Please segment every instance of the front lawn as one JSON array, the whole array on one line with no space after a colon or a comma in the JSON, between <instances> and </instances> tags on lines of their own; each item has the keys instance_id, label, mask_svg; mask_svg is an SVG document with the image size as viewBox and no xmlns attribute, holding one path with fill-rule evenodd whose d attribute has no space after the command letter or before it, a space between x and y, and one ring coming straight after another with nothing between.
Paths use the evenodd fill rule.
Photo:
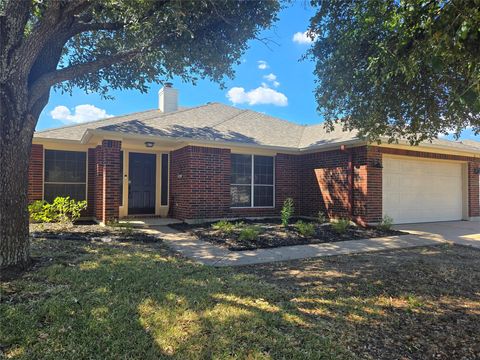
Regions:
<instances>
[{"instance_id":1,"label":"front lawn","mask_svg":"<svg viewBox=\"0 0 480 360\"><path fill-rule=\"evenodd\" d=\"M97 239L85 241L36 237L32 244L36 265L21 277L1 282L0 320L0 350L7 359L153 359L164 358L187 359L265 359L436 358L479 358L480 306L478 287L480 280L480 252L468 248L447 246L352 256L347 256L238 268L214 268L195 264L172 253L159 242L123 242L119 239L107 242Z\"/></svg>"},{"instance_id":2,"label":"front lawn","mask_svg":"<svg viewBox=\"0 0 480 360\"><path fill-rule=\"evenodd\" d=\"M292 219L290 224L284 228L279 219L269 218L253 220L246 219L233 221L221 221L214 223L188 224L184 223L169 225L174 229L188 233L199 239L227 248L232 251L240 251L287 246L326 243L350 240L372 238L407 234L405 232L374 227L363 227L347 222L344 228L333 223L320 223L314 220L298 219Z\"/></svg>"}]
</instances>

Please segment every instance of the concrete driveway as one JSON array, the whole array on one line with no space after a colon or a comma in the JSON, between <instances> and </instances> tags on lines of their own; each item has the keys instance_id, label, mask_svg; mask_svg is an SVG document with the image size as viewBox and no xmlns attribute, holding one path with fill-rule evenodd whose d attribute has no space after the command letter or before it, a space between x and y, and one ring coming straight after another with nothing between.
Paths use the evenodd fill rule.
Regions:
<instances>
[{"instance_id":1,"label":"concrete driveway","mask_svg":"<svg viewBox=\"0 0 480 360\"><path fill-rule=\"evenodd\" d=\"M452 242L456 244L471 246L480 249L480 221L453 221L451 222L442 222L413 224L404 224L395 226L396 229L408 231L417 235L421 238L427 238Z\"/></svg>"}]
</instances>

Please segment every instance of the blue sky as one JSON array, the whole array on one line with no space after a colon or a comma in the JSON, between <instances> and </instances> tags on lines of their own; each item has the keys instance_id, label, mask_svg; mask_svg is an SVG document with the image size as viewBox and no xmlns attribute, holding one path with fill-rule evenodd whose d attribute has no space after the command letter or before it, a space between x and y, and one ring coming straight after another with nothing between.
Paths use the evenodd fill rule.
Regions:
<instances>
[{"instance_id":1,"label":"blue sky","mask_svg":"<svg viewBox=\"0 0 480 360\"><path fill-rule=\"evenodd\" d=\"M180 106L196 106L212 101L224 103L250 109L302 124L320 123L322 119L317 112L314 94L314 63L308 60L299 60L311 44L303 34L307 28L310 18L315 12L305 1L297 1L279 13L279 20L272 29L267 30L259 36L272 39L278 45L271 43L269 47L257 40L249 42L250 47L242 58L242 63L235 67L236 75L234 79L227 79L225 89L220 89L218 84L207 81L199 81L196 86L184 83L177 79L173 80L174 85L180 91ZM61 126L83 121L93 120L113 115L119 115L156 108L158 104L158 92L160 85L152 84L147 95L136 91L111 91L114 100L103 100L96 94L86 94L80 90L75 90L72 96L52 91L49 103L42 113L37 126L37 130ZM465 131L462 138L475 138L471 132Z\"/></svg>"}]
</instances>

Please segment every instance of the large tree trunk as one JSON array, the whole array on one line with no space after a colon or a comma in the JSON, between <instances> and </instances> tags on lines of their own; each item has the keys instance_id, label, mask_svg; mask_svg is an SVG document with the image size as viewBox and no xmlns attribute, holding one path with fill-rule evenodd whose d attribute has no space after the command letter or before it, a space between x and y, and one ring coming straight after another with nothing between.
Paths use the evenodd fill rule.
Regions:
<instances>
[{"instance_id":1,"label":"large tree trunk","mask_svg":"<svg viewBox=\"0 0 480 360\"><path fill-rule=\"evenodd\" d=\"M35 121L32 116L23 110L26 106L17 100L13 101L13 94L2 86L0 93L0 268L15 266L26 267L29 262L29 232L28 199L28 170L32 136Z\"/></svg>"}]
</instances>

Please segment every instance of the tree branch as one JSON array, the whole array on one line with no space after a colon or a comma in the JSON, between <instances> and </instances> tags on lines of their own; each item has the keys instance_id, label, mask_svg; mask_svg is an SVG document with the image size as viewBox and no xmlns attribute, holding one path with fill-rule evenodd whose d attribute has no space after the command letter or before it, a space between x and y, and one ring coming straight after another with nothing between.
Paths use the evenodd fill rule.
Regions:
<instances>
[{"instance_id":1,"label":"tree branch","mask_svg":"<svg viewBox=\"0 0 480 360\"><path fill-rule=\"evenodd\" d=\"M30 88L31 95L28 106L29 108L35 104L37 100L47 92L54 85L58 83L80 77L86 74L94 72L117 63L121 63L132 59L142 51L141 47L122 51L110 56L105 56L93 61L74 65L45 74L35 81Z\"/></svg>"}]
</instances>

